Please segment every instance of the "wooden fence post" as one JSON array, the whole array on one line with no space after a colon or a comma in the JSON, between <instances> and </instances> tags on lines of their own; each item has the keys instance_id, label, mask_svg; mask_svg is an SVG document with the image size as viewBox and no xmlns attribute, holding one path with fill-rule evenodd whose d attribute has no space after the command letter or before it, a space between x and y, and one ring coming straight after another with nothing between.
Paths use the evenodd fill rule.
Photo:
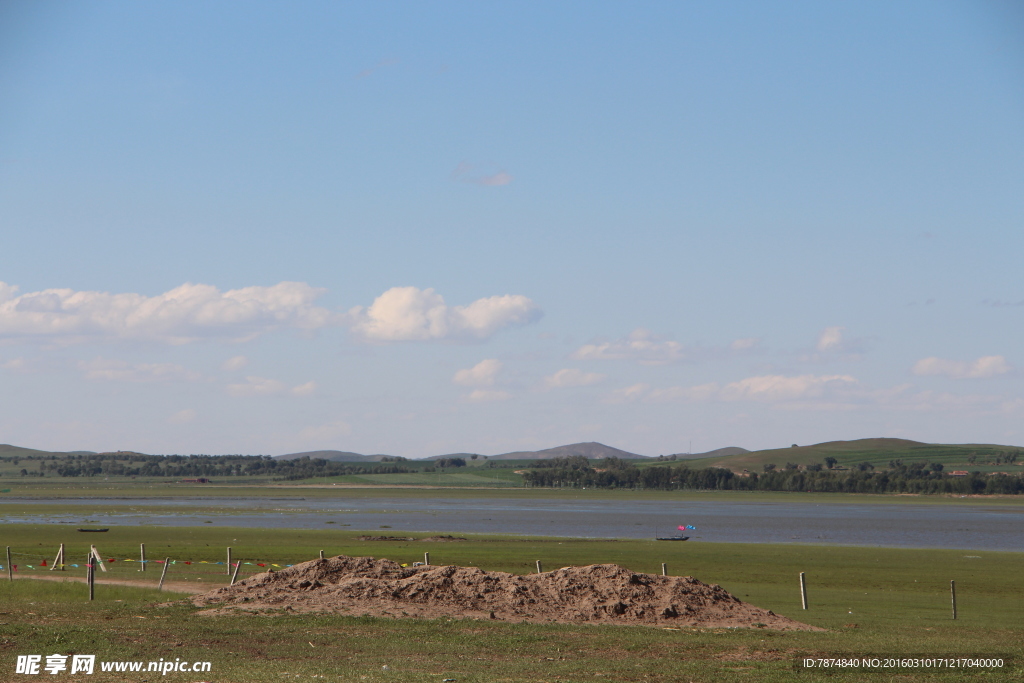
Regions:
<instances>
[{"instance_id":1,"label":"wooden fence post","mask_svg":"<svg viewBox=\"0 0 1024 683\"><path fill-rule=\"evenodd\" d=\"M952 619L955 620L957 619L957 607L956 596L955 581L951 580L950 583L951 592L952 614Z\"/></svg>"},{"instance_id":2,"label":"wooden fence post","mask_svg":"<svg viewBox=\"0 0 1024 683\"><path fill-rule=\"evenodd\" d=\"M424 555L424 565L428 566L430 565L429 552L425 552Z\"/></svg>"},{"instance_id":3,"label":"wooden fence post","mask_svg":"<svg viewBox=\"0 0 1024 683\"><path fill-rule=\"evenodd\" d=\"M231 577L229 585L234 585L238 574L241 563L240 559L235 565L234 570Z\"/></svg>"},{"instance_id":4,"label":"wooden fence post","mask_svg":"<svg viewBox=\"0 0 1024 683\"><path fill-rule=\"evenodd\" d=\"M226 573L230 575L232 572L232 548L227 546L227 562Z\"/></svg>"},{"instance_id":5,"label":"wooden fence post","mask_svg":"<svg viewBox=\"0 0 1024 683\"><path fill-rule=\"evenodd\" d=\"M801 593L802 609L807 610L808 606L806 590L805 573L801 571L799 576L800 582L800 589Z\"/></svg>"},{"instance_id":6,"label":"wooden fence post","mask_svg":"<svg viewBox=\"0 0 1024 683\"><path fill-rule=\"evenodd\" d=\"M321 549L319 552L319 559L323 560L324 558L325 560L325 555L324 550Z\"/></svg>"},{"instance_id":7,"label":"wooden fence post","mask_svg":"<svg viewBox=\"0 0 1024 683\"><path fill-rule=\"evenodd\" d=\"M140 542L140 556L141 570L143 573L146 569L145 544Z\"/></svg>"},{"instance_id":8,"label":"wooden fence post","mask_svg":"<svg viewBox=\"0 0 1024 683\"><path fill-rule=\"evenodd\" d=\"M167 571L170 561L167 557L164 562L164 566L161 575L158 586L158 590L162 590L162 588Z\"/></svg>"},{"instance_id":9,"label":"wooden fence post","mask_svg":"<svg viewBox=\"0 0 1024 683\"><path fill-rule=\"evenodd\" d=\"M95 546L91 544L90 549L91 554L95 559L98 563L101 571L106 572L107 570L105 566L102 558Z\"/></svg>"},{"instance_id":10,"label":"wooden fence post","mask_svg":"<svg viewBox=\"0 0 1024 683\"><path fill-rule=\"evenodd\" d=\"M11 555L10 546L7 546L6 548L7 568L9 577L9 581L13 581L13 568L11 564Z\"/></svg>"},{"instance_id":11,"label":"wooden fence post","mask_svg":"<svg viewBox=\"0 0 1024 683\"><path fill-rule=\"evenodd\" d=\"M93 556L94 549L91 549L88 557L87 566L87 579L89 599L90 601L94 601L95 563Z\"/></svg>"},{"instance_id":12,"label":"wooden fence post","mask_svg":"<svg viewBox=\"0 0 1024 683\"><path fill-rule=\"evenodd\" d=\"M64 571L64 544L61 542L58 552L50 569L51 572L59 567L61 571Z\"/></svg>"},{"instance_id":13,"label":"wooden fence post","mask_svg":"<svg viewBox=\"0 0 1024 683\"><path fill-rule=\"evenodd\" d=\"M666 563L661 563L661 566L662 576L667 576L667 568Z\"/></svg>"},{"instance_id":14,"label":"wooden fence post","mask_svg":"<svg viewBox=\"0 0 1024 683\"><path fill-rule=\"evenodd\" d=\"M536 570L538 574L543 573L542 570L542 565L540 560L536 560Z\"/></svg>"}]
</instances>

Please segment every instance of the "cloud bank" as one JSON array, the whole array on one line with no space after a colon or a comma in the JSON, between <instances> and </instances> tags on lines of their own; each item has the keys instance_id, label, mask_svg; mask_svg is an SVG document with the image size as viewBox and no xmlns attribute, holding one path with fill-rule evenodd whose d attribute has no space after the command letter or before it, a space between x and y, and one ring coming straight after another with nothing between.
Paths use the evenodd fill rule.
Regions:
<instances>
[{"instance_id":1,"label":"cloud bank","mask_svg":"<svg viewBox=\"0 0 1024 683\"><path fill-rule=\"evenodd\" d=\"M317 385L312 381L290 388L281 381L255 376L246 376L245 382L229 384L225 390L230 395L236 397L270 396L288 394L295 396L308 396L315 392Z\"/></svg>"},{"instance_id":2,"label":"cloud bank","mask_svg":"<svg viewBox=\"0 0 1024 683\"><path fill-rule=\"evenodd\" d=\"M803 375L795 376L773 375L761 375L722 385L713 383L688 387L671 387L658 389L642 383L621 389L613 393L609 400L614 403L637 401L656 403L680 400L699 401L754 401L770 403L778 403L817 398L849 392L858 386L857 380L849 375Z\"/></svg>"},{"instance_id":3,"label":"cloud bank","mask_svg":"<svg viewBox=\"0 0 1024 683\"><path fill-rule=\"evenodd\" d=\"M931 357L919 360L912 368L913 374L921 376L944 376L959 379L970 379L989 378L1010 373L1013 369L1003 356L985 356L970 362L966 361L958 361Z\"/></svg>"},{"instance_id":4,"label":"cloud bank","mask_svg":"<svg viewBox=\"0 0 1024 683\"><path fill-rule=\"evenodd\" d=\"M620 340L584 345L571 354L571 358L578 360L633 360L645 365L661 365L675 362L732 358L759 352L761 348L761 339L756 337L737 339L726 347L685 346L678 342L664 339L645 328L637 328L626 337Z\"/></svg>"},{"instance_id":5,"label":"cloud bank","mask_svg":"<svg viewBox=\"0 0 1024 683\"><path fill-rule=\"evenodd\" d=\"M51 289L18 295L18 287L0 283L0 338L26 338L51 339L66 343L102 340L140 340L174 344L185 344L203 339L216 338L243 341L278 328L317 329L331 323L332 313L312 303L326 291L300 282L283 282L269 287L254 286L222 292L212 285L187 283L162 294L150 297L141 294Z\"/></svg>"},{"instance_id":6,"label":"cloud bank","mask_svg":"<svg viewBox=\"0 0 1024 683\"><path fill-rule=\"evenodd\" d=\"M662 340L647 329L637 328L624 339L618 341L584 345L572 354L573 358L579 360L608 360L631 359L650 364L666 363L682 359L685 355L684 347L679 342Z\"/></svg>"}]
</instances>

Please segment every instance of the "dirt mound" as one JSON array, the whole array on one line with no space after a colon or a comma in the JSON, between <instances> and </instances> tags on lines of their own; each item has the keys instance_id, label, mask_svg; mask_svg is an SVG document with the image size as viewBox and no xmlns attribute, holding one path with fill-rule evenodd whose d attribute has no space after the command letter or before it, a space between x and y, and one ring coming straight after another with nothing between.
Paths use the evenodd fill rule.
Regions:
<instances>
[{"instance_id":1,"label":"dirt mound","mask_svg":"<svg viewBox=\"0 0 1024 683\"><path fill-rule=\"evenodd\" d=\"M386 559L339 556L309 561L279 571L257 574L233 585L190 598L197 607L208 607L207 614L286 609L297 612L320 612L400 617L436 618L444 616L533 622L604 623L631 625L725 627L764 627L782 630L819 630L742 602L717 585L707 585L691 577L667 577L637 573L617 565L596 565L564 568L540 574L518 575L457 566L428 566L406 567Z\"/></svg>"}]
</instances>

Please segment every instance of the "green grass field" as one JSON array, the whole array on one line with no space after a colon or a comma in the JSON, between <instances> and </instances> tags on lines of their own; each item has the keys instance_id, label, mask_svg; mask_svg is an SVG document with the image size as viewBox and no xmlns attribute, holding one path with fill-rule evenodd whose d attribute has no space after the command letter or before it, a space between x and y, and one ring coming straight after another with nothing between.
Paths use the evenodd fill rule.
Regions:
<instances>
[{"instance_id":1,"label":"green grass field","mask_svg":"<svg viewBox=\"0 0 1024 683\"><path fill-rule=\"evenodd\" d=\"M1024 652L1024 612L1019 584L1024 554L954 550L915 550L787 545L717 544L669 544L647 541L472 537L463 543L357 541L360 532L342 528L322 531L153 527L117 529L85 538L57 525L7 525L1 543L10 546L22 565L14 583L0 582L0 680L20 680L12 674L16 654L87 653L109 660L152 660L178 658L213 662L209 675L169 674L159 680L226 682L300 680L369 681L581 681L595 678L610 681L915 681L1024 681L1021 671L878 674L793 672L793 658L804 655L1004 654L1020 660ZM207 588L227 584L226 566L206 563L223 561L229 544L236 559L288 564L316 557L321 548L329 554L370 555L411 563L430 551L432 564L476 565L484 569L527 573L540 559L546 568L612 562L655 574L665 561L670 573L718 583L745 601L829 630L823 633L777 633L760 630L698 629L667 630L639 627L541 625L452 620L421 621L280 614L260 617L200 617L175 594L153 592L159 573L122 560L138 557L139 542L146 542L148 558L178 558L167 579ZM84 556L89 542L96 543L104 557L118 558L97 586L97 600L89 604L83 584L26 580L27 573L50 571L23 567L45 557L49 564L62 541L69 560ZM807 574L810 610L801 611L797 576ZM949 580L957 581L959 619L950 619ZM91 676L82 680L139 681L123 673ZM105 579L138 581L150 588L103 585ZM420 537L424 535L388 529L388 535Z\"/></svg>"},{"instance_id":2,"label":"green grass field","mask_svg":"<svg viewBox=\"0 0 1024 683\"><path fill-rule=\"evenodd\" d=\"M914 462L941 463L947 471L958 470L989 472L1000 471L1018 473L1024 471L1024 450L1018 447L987 444L924 444L898 439L860 439L786 448L763 450L722 458L706 458L678 461L672 464L684 463L694 468L714 466L740 470L745 468L760 472L764 464L773 463L782 468L787 463L803 465L824 463L825 457L835 457L838 466L851 467L867 461L878 469L888 468L890 460L902 460L906 465ZM1019 455L1016 463L1005 463L1006 455ZM655 461L642 463L644 467L667 463Z\"/></svg>"}]
</instances>

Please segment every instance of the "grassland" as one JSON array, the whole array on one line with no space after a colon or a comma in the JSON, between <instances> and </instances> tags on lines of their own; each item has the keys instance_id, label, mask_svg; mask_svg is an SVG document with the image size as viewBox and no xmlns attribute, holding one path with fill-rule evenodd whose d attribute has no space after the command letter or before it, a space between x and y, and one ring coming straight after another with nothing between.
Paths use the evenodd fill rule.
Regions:
<instances>
[{"instance_id":1,"label":"grassland","mask_svg":"<svg viewBox=\"0 0 1024 683\"><path fill-rule=\"evenodd\" d=\"M2 543L10 546L23 565L51 559L59 543L64 542L69 560L85 555L87 542L97 542L104 556L118 558L97 587L97 600L89 604L82 584L20 579L31 572L59 573L24 569L13 583L0 582L0 665L11 669L15 654L92 653L109 660L152 660L177 657L214 662L204 680L223 682L301 680L317 677L337 681L583 681L722 681L857 680L1020 681L1021 673L909 673L905 676L793 673L793 658L800 655L905 654L985 654L1024 655L1024 618L1019 585L1024 553L736 544L662 544L652 541L605 541L474 536L463 542L367 542L352 530L311 531L208 528L141 527L118 529L86 540L57 525L7 525ZM168 578L202 589L227 583L224 564L226 545L242 560L288 564L316 557L321 548L329 554L372 555L411 563L430 551L432 563L470 565L525 574L539 558L546 568L609 562L652 573L665 561L671 574L688 575L722 585L745 601L829 630L823 633L777 633L760 630L665 630L636 627L607 627L489 623L454 619L416 621L281 614L263 617L201 617L172 595L151 590L159 575L122 560L137 557L140 542L146 542L149 557L173 557ZM810 609L801 611L796 577L801 570L808 576ZM958 581L959 619L950 619L949 580ZM141 581L148 589L103 585L105 579ZM88 680L132 681L124 674L95 675ZM391 536L423 536L389 529ZM171 673L166 680L195 680Z\"/></svg>"}]
</instances>

